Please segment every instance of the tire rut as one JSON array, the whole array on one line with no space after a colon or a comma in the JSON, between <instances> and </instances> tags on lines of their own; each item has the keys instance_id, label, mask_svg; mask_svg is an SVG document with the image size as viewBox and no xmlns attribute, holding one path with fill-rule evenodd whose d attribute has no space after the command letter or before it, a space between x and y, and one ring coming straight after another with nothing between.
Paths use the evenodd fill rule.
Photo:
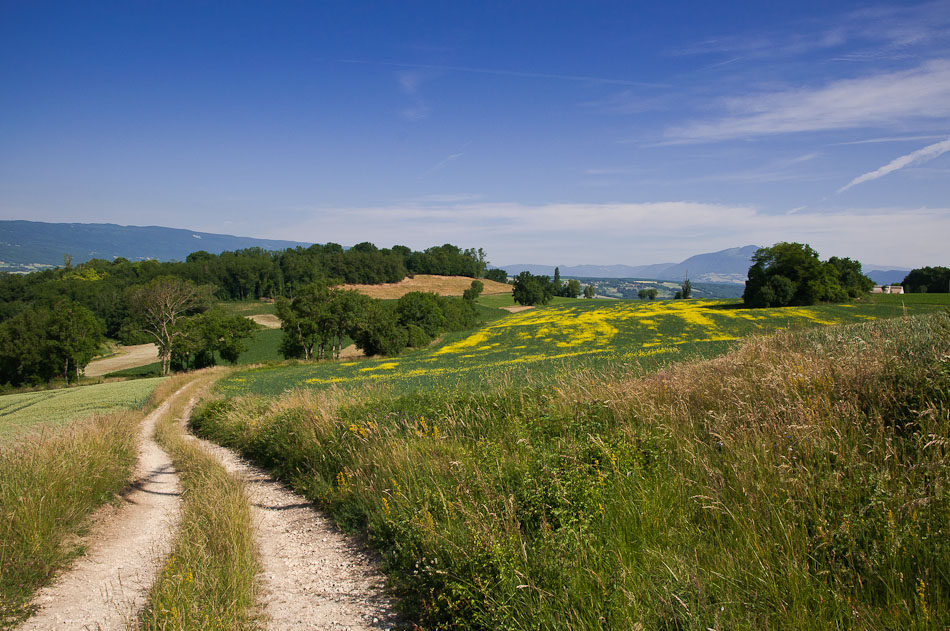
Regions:
<instances>
[{"instance_id":1,"label":"tire rut","mask_svg":"<svg viewBox=\"0 0 950 631\"><path fill-rule=\"evenodd\" d=\"M18 631L48 631L52 629L110 631L122 631L146 603L149 591L168 553L180 519L180 491L179 480L170 458L152 439L155 423L168 409L172 401L181 395L191 384L187 384L178 390L147 416L142 424L138 461L133 482L122 498L121 507L105 506L93 515L91 532L84 539L88 551L52 583L38 591L33 600L38 612L17 628Z\"/></svg>"},{"instance_id":2,"label":"tire rut","mask_svg":"<svg viewBox=\"0 0 950 631\"><path fill-rule=\"evenodd\" d=\"M187 434L220 460L226 470L244 480L251 506L255 540L261 560L262 606L269 630L319 629L376 630L397 628L400 622L394 604L387 591L385 578L379 571L373 555L354 538L346 536L305 498L295 493L257 467L248 463L229 449Z\"/></svg>"}]
</instances>

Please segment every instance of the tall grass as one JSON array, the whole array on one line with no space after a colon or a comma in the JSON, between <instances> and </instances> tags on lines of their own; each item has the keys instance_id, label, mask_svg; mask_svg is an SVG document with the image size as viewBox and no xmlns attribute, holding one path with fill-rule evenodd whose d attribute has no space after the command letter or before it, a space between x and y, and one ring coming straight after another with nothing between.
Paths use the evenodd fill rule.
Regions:
<instances>
[{"instance_id":1,"label":"tall grass","mask_svg":"<svg viewBox=\"0 0 950 631\"><path fill-rule=\"evenodd\" d=\"M382 552L407 614L430 629L705 629L826 628L920 629L950 626L950 469L947 450L950 439L950 325L943 314L785 333L749 341L722 358L678 365L655 374L604 375L594 370L533 383L502 384L486 392L424 392L395 396L367 389L356 394L335 390L296 392L277 399L249 397L208 403L193 420L199 432L238 448L329 509L345 528L364 530Z\"/></svg>"},{"instance_id":2,"label":"tall grass","mask_svg":"<svg viewBox=\"0 0 950 631\"><path fill-rule=\"evenodd\" d=\"M0 445L0 628L8 628L30 615L29 602L35 590L52 579L56 571L82 549L66 540L82 527L86 518L95 508L112 499L127 484L137 456L137 428L143 416L140 411L126 411L107 414L98 414L64 427L47 430L23 440Z\"/></svg>"},{"instance_id":3,"label":"tall grass","mask_svg":"<svg viewBox=\"0 0 950 631\"><path fill-rule=\"evenodd\" d=\"M256 629L258 624L255 607L255 578L258 568L253 542L250 510L242 482L227 473L217 460L183 435L181 423L187 397L181 397L156 426L156 439L170 454L181 479L183 503L181 525L173 545L173 549L150 595L149 605L139 618L139 628L150 630ZM220 375L220 371L202 371L196 375L192 394L205 387Z\"/></svg>"}]
</instances>

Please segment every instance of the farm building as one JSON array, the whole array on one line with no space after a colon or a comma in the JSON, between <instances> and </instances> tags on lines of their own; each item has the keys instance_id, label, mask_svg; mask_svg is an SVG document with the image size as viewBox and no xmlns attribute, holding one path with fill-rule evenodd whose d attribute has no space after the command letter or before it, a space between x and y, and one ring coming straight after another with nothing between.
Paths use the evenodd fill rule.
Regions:
<instances>
[{"instance_id":1,"label":"farm building","mask_svg":"<svg viewBox=\"0 0 950 631\"><path fill-rule=\"evenodd\" d=\"M876 286L872 289L871 293L878 294L905 294L904 289L902 285L886 285L882 286Z\"/></svg>"}]
</instances>

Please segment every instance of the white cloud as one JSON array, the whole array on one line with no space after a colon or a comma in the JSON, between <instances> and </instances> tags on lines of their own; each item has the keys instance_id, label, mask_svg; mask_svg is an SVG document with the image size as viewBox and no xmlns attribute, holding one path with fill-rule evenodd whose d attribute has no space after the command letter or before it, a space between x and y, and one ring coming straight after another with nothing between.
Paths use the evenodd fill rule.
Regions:
<instances>
[{"instance_id":1,"label":"white cloud","mask_svg":"<svg viewBox=\"0 0 950 631\"><path fill-rule=\"evenodd\" d=\"M697 122L667 130L666 137L673 142L702 142L787 133L880 126L885 127L920 119L945 119L950 117L950 60L943 59L928 62L915 69L854 79L837 80L822 87L782 91L729 99L725 104L732 113L718 120Z\"/></svg>"},{"instance_id":2,"label":"white cloud","mask_svg":"<svg viewBox=\"0 0 950 631\"><path fill-rule=\"evenodd\" d=\"M950 150L950 138L930 145L906 155L897 158L876 170L859 176L837 191L839 194L859 184L880 178L893 172L911 165L922 164L938 157Z\"/></svg>"},{"instance_id":3,"label":"white cloud","mask_svg":"<svg viewBox=\"0 0 950 631\"><path fill-rule=\"evenodd\" d=\"M426 119L430 114L430 109L420 93L420 89L424 83L438 76L435 72L423 70L412 70L396 72L396 79L401 89L413 103L400 111L400 116L406 120L414 122Z\"/></svg>"},{"instance_id":4,"label":"white cloud","mask_svg":"<svg viewBox=\"0 0 950 631\"><path fill-rule=\"evenodd\" d=\"M531 205L515 203L406 204L393 206L358 208L316 208L302 224L290 225L271 237L331 241L346 244L369 240L386 247L399 242L417 249L448 242L464 247L485 247L492 261L500 264L522 262L557 264L610 263L639 264L681 260L694 254L754 243L768 245L782 240L808 242L824 256L838 255L911 267L946 263L943 235L950 234L950 208L928 209L850 209L838 212L813 212L800 209L793 213L769 214L753 207L683 201L587 204L567 203Z\"/></svg>"}]
</instances>

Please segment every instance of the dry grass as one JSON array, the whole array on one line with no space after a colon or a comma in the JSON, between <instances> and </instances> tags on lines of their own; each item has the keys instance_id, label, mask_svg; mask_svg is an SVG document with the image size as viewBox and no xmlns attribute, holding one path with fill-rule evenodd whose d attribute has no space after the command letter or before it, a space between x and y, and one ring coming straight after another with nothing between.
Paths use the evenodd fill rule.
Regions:
<instances>
[{"instance_id":1,"label":"dry grass","mask_svg":"<svg viewBox=\"0 0 950 631\"><path fill-rule=\"evenodd\" d=\"M0 447L0 629L5 629L29 616L29 603L34 591L51 580L55 572L81 551L71 540L82 528L89 513L112 498L127 484L136 458L137 430L143 415L141 411L125 411L108 414L98 414L66 426L46 429L23 440Z\"/></svg>"},{"instance_id":2,"label":"dry grass","mask_svg":"<svg viewBox=\"0 0 950 631\"><path fill-rule=\"evenodd\" d=\"M528 379L479 393L428 390L399 396L367 389L351 402L339 390L293 392L275 400L250 397L210 404L195 421L204 432L241 449L326 507L346 527L363 529L382 551L406 611L424 628L486 629L930 629L950 625L950 495L950 399L950 319L940 314L786 333L745 342L739 350L719 359L676 365L660 373L608 377L595 369L535 384Z\"/></svg>"},{"instance_id":3,"label":"dry grass","mask_svg":"<svg viewBox=\"0 0 950 631\"><path fill-rule=\"evenodd\" d=\"M253 541L250 511L243 483L227 472L214 457L184 435L182 426L183 418L187 415L186 398L181 396L156 427L156 439L170 454L181 478L183 493L182 522L171 553L150 595L149 605L140 617L139 628L145 630L179 631L211 629L250 630L260 628L255 603L258 566ZM193 373L181 379L193 379L192 396L200 396L225 370L218 368Z\"/></svg>"},{"instance_id":4,"label":"dry grass","mask_svg":"<svg viewBox=\"0 0 950 631\"><path fill-rule=\"evenodd\" d=\"M356 284L343 285L342 288L348 290L356 290L363 294L373 298L388 299L397 299L408 293L416 291L430 292L445 296L462 296L463 292L471 286L472 278L460 276L444 276L419 274L412 277L408 277L397 283L372 285ZM513 287L507 284L485 279L480 279L484 286L483 295L487 295L511 293Z\"/></svg>"}]
</instances>

